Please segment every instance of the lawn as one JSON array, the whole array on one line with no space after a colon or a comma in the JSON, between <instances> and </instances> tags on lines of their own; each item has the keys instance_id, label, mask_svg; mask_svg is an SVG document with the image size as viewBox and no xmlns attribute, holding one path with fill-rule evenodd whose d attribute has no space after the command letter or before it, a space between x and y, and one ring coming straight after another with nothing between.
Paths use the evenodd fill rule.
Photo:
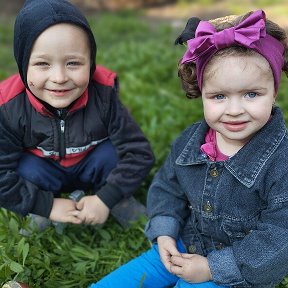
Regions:
<instances>
[{"instance_id":1,"label":"lawn","mask_svg":"<svg viewBox=\"0 0 288 288\"><path fill-rule=\"evenodd\" d=\"M177 76L177 62L184 51L183 47L174 45L174 40L181 28L172 28L168 23L155 21L146 21L142 15L129 12L118 14L89 15L89 19L96 37L98 48L97 63L104 65L117 72L120 79L120 96L135 118L150 141L156 157L156 163L149 176L137 192L135 196L145 202L147 188L153 176L166 157L171 141L186 127L191 123L201 118L202 109L200 100L188 100L181 89L180 82ZM9 280L14 279L28 283L33 287L86 287L90 283L95 281L123 263L147 249L150 245L144 236L143 231L146 219L142 219L130 228L124 231L112 218L103 226L96 227L67 225L63 235L58 235L52 227L40 233L34 233L29 237L24 237L19 234L19 228L27 228L27 219L21 218L14 214L2 209L0 214L0 285ZM13 19L0 19L0 80L17 71L12 49L13 29ZM285 94L288 88L288 81L283 78L277 102L282 108L287 107L288 99ZM288 287L288 280L284 284L278 287ZM288 113L286 109L285 117L288 121Z\"/></svg>"}]
</instances>

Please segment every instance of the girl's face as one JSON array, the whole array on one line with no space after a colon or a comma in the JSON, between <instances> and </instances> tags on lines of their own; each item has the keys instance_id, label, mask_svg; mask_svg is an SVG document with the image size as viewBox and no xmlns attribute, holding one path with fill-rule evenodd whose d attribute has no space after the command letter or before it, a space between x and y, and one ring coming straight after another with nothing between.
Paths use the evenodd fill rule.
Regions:
<instances>
[{"instance_id":1,"label":"girl's face","mask_svg":"<svg viewBox=\"0 0 288 288\"><path fill-rule=\"evenodd\" d=\"M229 156L233 155L243 147L267 122L271 115L271 111L275 98L273 74L268 62L265 58L258 54L251 56L231 56L215 58L206 67L203 77L202 98L203 102L204 116L209 126L216 131L217 145L221 152Z\"/></svg>"},{"instance_id":2,"label":"girl's face","mask_svg":"<svg viewBox=\"0 0 288 288\"><path fill-rule=\"evenodd\" d=\"M32 93L38 98L46 102L56 108L64 108L68 106L75 100L80 97L88 86L90 74L90 48L88 38L84 30L74 25L61 23L50 27L40 34L33 46L29 61L27 73L27 83Z\"/></svg>"}]
</instances>

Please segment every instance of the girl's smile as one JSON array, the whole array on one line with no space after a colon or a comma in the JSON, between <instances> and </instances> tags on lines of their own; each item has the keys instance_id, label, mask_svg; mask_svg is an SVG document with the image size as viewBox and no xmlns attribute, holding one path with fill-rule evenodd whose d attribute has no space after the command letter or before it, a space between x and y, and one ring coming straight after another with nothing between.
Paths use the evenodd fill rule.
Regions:
<instances>
[{"instance_id":1,"label":"girl's smile","mask_svg":"<svg viewBox=\"0 0 288 288\"><path fill-rule=\"evenodd\" d=\"M232 132L239 132L243 130L247 127L248 123L248 121L242 122L238 122L234 121L236 122L223 122L223 126L228 130Z\"/></svg>"}]
</instances>

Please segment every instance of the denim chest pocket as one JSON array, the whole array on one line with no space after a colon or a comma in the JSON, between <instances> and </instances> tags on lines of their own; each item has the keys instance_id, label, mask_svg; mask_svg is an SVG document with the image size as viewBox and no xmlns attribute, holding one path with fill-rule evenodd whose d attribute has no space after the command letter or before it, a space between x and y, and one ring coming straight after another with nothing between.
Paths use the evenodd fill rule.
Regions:
<instances>
[{"instance_id":1,"label":"denim chest pocket","mask_svg":"<svg viewBox=\"0 0 288 288\"><path fill-rule=\"evenodd\" d=\"M237 241L241 240L247 235L257 228L257 226L258 216L257 216L250 219L243 219L239 220L229 219L224 219L222 222L221 229L228 237L232 245L233 241Z\"/></svg>"}]
</instances>

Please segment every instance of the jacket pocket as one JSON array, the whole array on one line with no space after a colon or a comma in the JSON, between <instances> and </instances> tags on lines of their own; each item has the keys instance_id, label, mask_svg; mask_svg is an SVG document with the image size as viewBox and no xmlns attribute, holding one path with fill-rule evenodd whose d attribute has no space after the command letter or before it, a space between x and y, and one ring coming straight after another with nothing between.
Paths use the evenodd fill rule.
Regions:
<instances>
[{"instance_id":1,"label":"jacket pocket","mask_svg":"<svg viewBox=\"0 0 288 288\"><path fill-rule=\"evenodd\" d=\"M250 219L236 219L238 220L232 219L224 219L221 226L221 230L227 235L232 245L233 241L237 241L241 240L250 233L257 228L257 226L258 216Z\"/></svg>"}]
</instances>

